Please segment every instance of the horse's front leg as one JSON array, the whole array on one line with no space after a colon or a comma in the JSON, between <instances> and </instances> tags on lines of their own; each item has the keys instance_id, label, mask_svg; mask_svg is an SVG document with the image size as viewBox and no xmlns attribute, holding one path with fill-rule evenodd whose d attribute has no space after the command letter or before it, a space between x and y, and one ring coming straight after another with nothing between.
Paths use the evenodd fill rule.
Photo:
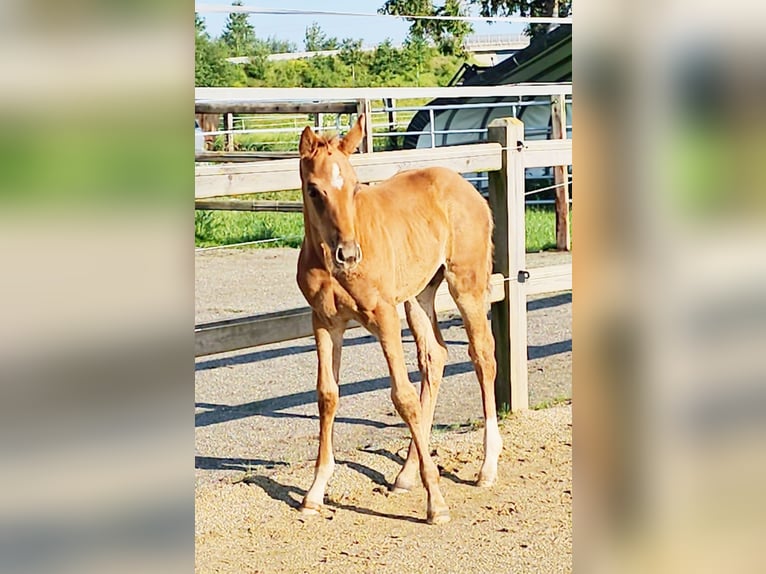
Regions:
<instances>
[{"instance_id":1,"label":"horse's front leg","mask_svg":"<svg viewBox=\"0 0 766 574\"><path fill-rule=\"evenodd\" d=\"M313 317L313 326L318 358L317 394L320 422L319 445L314 480L301 505L301 511L310 514L316 514L322 506L327 484L333 473L335 464L332 443L332 430L339 397L339 374L343 333L345 329L345 323L329 324L314 312Z\"/></svg>"}]
</instances>

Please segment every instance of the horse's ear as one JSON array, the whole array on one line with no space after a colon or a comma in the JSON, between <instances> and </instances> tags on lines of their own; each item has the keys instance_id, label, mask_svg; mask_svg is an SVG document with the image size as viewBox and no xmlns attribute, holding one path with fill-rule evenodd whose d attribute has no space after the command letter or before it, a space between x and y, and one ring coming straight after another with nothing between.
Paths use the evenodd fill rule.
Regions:
<instances>
[{"instance_id":1,"label":"horse's ear","mask_svg":"<svg viewBox=\"0 0 766 574\"><path fill-rule=\"evenodd\" d=\"M312 156L315 152L317 147L318 139L316 135L309 126L306 126L301 135L299 146L299 152L301 158Z\"/></svg>"},{"instance_id":2,"label":"horse's ear","mask_svg":"<svg viewBox=\"0 0 766 574\"><path fill-rule=\"evenodd\" d=\"M365 114L360 114L356 123L341 141L338 147L339 147L340 151L347 155L352 154L356 149L364 136L365 130Z\"/></svg>"}]
</instances>

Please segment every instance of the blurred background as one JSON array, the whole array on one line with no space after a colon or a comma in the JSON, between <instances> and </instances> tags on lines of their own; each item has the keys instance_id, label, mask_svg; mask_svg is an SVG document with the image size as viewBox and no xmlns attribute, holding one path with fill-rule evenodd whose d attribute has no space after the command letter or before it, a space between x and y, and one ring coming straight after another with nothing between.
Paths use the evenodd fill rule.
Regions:
<instances>
[{"instance_id":1,"label":"blurred background","mask_svg":"<svg viewBox=\"0 0 766 574\"><path fill-rule=\"evenodd\" d=\"M766 41L763 32L766 4L738 1L727 5L682 1L641 3L581 0L575 10L574 90L577 94L575 164L587 187L575 209L578 222L578 251L574 258L574 508L575 572L760 572L766 565L760 542L765 523L763 486L766 482L766 256L766 181L759 169L766 157Z\"/></svg>"},{"instance_id":2,"label":"blurred background","mask_svg":"<svg viewBox=\"0 0 766 574\"><path fill-rule=\"evenodd\" d=\"M192 136L194 48L192 3L62 1L46 2L7 0L0 8L0 228L0 466L0 572L188 572L193 570L193 155Z\"/></svg>"}]
</instances>

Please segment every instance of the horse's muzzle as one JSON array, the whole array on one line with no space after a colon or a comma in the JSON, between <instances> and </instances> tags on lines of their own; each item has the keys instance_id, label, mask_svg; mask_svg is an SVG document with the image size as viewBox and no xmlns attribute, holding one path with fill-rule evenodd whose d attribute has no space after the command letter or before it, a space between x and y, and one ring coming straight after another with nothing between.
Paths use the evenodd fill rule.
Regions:
<instances>
[{"instance_id":1,"label":"horse's muzzle","mask_svg":"<svg viewBox=\"0 0 766 574\"><path fill-rule=\"evenodd\" d=\"M338 244L334 252L335 265L346 271L354 269L362 260L362 254L361 247L354 241L349 242L342 242Z\"/></svg>"}]
</instances>

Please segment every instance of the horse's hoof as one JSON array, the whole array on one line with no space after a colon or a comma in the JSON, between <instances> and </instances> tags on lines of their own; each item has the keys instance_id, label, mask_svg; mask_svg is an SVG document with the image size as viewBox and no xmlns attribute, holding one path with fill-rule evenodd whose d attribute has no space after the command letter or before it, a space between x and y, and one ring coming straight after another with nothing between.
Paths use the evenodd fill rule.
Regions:
<instances>
[{"instance_id":1,"label":"horse's hoof","mask_svg":"<svg viewBox=\"0 0 766 574\"><path fill-rule=\"evenodd\" d=\"M445 509L438 511L434 513L429 513L427 519L427 523L432 525L443 524L449 522L451 518L450 517L449 510L445 508Z\"/></svg>"},{"instance_id":2,"label":"horse's hoof","mask_svg":"<svg viewBox=\"0 0 766 574\"><path fill-rule=\"evenodd\" d=\"M394 484L390 489L392 494L400 494L412 491L416 485L414 482L410 482L403 480L397 480Z\"/></svg>"},{"instance_id":3,"label":"horse's hoof","mask_svg":"<svg viewBox=\"0 0 766 574\"><path fill-rule=\"evenodd\" d=\"M304 501L299 509L300 513L307 516L320 514L321 506L315 503L308 501Z\"/></svg>"},{"instance_id":4,"label":"horse's hoof","mask_svg":"<svg viewBox=\"0 0 766 574\"><path fill-rule=\"evenodd\" d=\"M480 472L476 482L476 486L482 488L487 488L493 486L496 481L496 472L491 475L487 474L486 475Z\"/></svg>"},{"instance_id":5,"label":"horse's hoof","mask_svg":"<svg viewBox=\"0 0 766 574\"><path fill-rule=\"evenodd\" d=\"M390 492L393 494L401 494L406 493L412 491L414 485L404 483L400 484L396 483L391 487Z\"/></svg>"}]
</instances>

